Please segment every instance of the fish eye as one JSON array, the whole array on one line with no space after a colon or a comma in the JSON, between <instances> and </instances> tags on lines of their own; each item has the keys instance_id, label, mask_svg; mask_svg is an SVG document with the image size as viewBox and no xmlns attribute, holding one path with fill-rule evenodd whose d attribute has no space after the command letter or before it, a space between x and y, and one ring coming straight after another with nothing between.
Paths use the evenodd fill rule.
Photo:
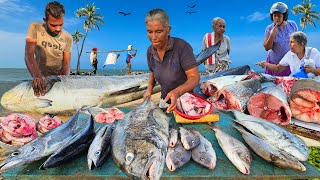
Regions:
<instances>
[{"instance_id":1,"label":"fish eye","mask_svg":"<svg viewBox=\"0 0 320 180\"><path fill-rule=\"evenodd\" d=\"M195 144L195 141L193 140L190 142L193 144Z\"/></svg>"},{"instance_id":2,"label":"fish eye","mask_svg":"<svg viewBox=\"0 0 320 180\"><path fill-rule=\"evenodd\" d=\"M201 157L200 160L203 161L206 159L203 157Z\"/></svg>"},{"instance_id":3,"label":"fish eye","mask_svg":"<svg viewBox=\"0 0 320 180\"><path fill-rule=\"evenodd\" d=\"M16 156L20 154L20 152L16 151L11 154L12 156Z\"/></svg>"},{"instance_id":4,"label":"fish eye","mask_svg":"<svg viewBox=\"0 0 320 180\"><path fill-rule=\"evenodd\" d=\"M98 151L94 153L95 156L99 156L101 154L100 151Z\"/></svg>"}]
</instances>

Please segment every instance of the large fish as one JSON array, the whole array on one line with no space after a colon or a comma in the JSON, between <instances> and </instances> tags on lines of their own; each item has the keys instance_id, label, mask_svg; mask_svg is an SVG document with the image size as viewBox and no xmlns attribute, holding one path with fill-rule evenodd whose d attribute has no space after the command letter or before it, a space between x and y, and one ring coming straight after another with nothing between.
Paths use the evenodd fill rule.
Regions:
<instances>
[{"instance_id":1,"label":"large fish","mask_svg":"<svg viewBox=\"0 0 320 180\"><path fill-rule=\"evenodd\" d=\"M235 110L232 110L233 114L237 120L235 121L245 127L258 137L265 140L272 145L279 149L284 151L298 159L300 161L306 161L309 155L309 151L304 141L292 133L282 127L278 125L258 117L251 116Z\"/></svg>"},{"instance_id":2,"label":"large fish","mask_svg":"<svg viewBox=\"0 0 320 180\"><path fill-rule=\"evenodd\" d=\"M128 102L142 97L148 84L149 76L147 73L142 75L124 76L58 76L48 77L46 82L48 92L43 96L39 97L35 96L30 82L24 82L16 86L2 95L1 102L2 106L9 110L17 112L35 112L43 114L45 113L60 114L65 114L74 113L76 109L81 108L83 105L96 106L102 103L102 105L111 106ZM157 92L161 89L156 87L153 92Z\"/></svg>"},{"instance_id":3,"label":"large fish","mask_svg":"<svg viewBox=\"0 0 320 180\"><path fill-rule=\"evenodd\" d=\"M250 80L240 81L234 84L229 85L224 87L219 91L217 96L217 100L212 100L214 101L209 100L215 108L225 110L231 109L235 109L244 112L242 111L246 110L248 99L261 88L261 80L259 79L248 79Z\"/></svg>"},{"instance_id":4,"label":"large fish","mask_svg":"<svg viewBox=\"0 0 320 180\"><path fill-rule=\"evenodd\" d=\"M206 98L209 97L202 93L202 92L200 88L201 83L211 79L223 76L230 75L240 75L247 74L250 69L250 68L247 64L246 66L242 66L234 68L230 68L230 69L218 72L213 74L203 75L200 78L200 84L196 87L193 90L193 92L197 94Z\"/></svg>"},{"instance_id":5,"label":"large fish","mask_svg":"<svg viewBox=\"0 0 320 180\"><path fill-rule=\"evenodd\" d=\"M92 141L94 134L94 124L93 120L91 116L88 116L86 124L80 129L78 133L73 136L71 140L66 143L65 145L61 147L55 152L41 165L39 169L43 170L48 168L55 167L75 157L79 154L87 150L89 147Z\"/></svg>"},{"instance_id":6,"label":"large fish","mask_svg":"<svg viewBox=\"0 0 320 180\"><path fill-rule=\"evenodd\" d=\"M248 110L251 115L262 118L281 125L286 125L290 123L292 114L287 100L287 95L284 91L282 87L282 84L277 84L279 85L269 86L259 91L250 98L248 102Z\"/></svg>"},{"instance_id":7,"label":"large fish","mask_svg":"<svg viewBox=\"0 0 320 180\"><path fill-rule=\"evenodd\" d=\"M289 101L293 116L294 117L299 120L307 122L311 122L320 124L320 83L314 80L310 79L300 79L294 83L291 89L290 97L290 101Z\"/></svg>"},{"instance_id":8,"label":"large fish","mask_svg":"<svg viewBox=\"0 0 320 180\"><path fill-rule=\"evenodd\" d=\"M146 99L142 104L136 107L131 111L125 115L124 119L117 123L112 135L112 153L113 159L117 166L121 168L131 179L160 179L165 162L166 155L169 143L169 119L150 99Z\"/></svg>"},{"instance_id":9,"label":"large fish","mask_svg":"<svg viewBox=\"0 0 320 180\"><path fill-rule=\"evenodd\" d=\"M264 159L269 162L271 162L276 165L283 168L289 168L296 169L301 171L305 171L306 170L305 166L292 156L270 144L267 141L260 138L243 129L241 126L233 125L239 131L246 142L253 150L254 152Z\"/></svg>"},{"instance_id":10,"label":"large fish","mask_svg":"<svg viewBox=\"0 0 320 180\"><path fill-rule=\"evenodd\" d=\"M114 124L110 124L112 125L106 125L99 130L96 134L89 148L87 156L88 166L90 170L92 170L96 167L98 168L102 166L103 163L106 159L111 149L111 136L114 128Z\"/></svg>"},{"instance_id":11,"label":"large fish","mask_svg":"<svg viewBox=\"0 0 320 180\"><path fill-rule=\"evenodd\" d=\"M42 158L48 156L52 154L56 151L62 146L66 144L77 132L77 127L79 120L79 112L77 112L65 123L50 131L43 136L37 138L25 145L16 150L9 155L0 166L1 170L5 170L28 164L41 159Z\"/></svg>"},{"instance_id":12,"label":"large fish","mask_svg":"<svg viewBox=\"0 0 320 180\"><path fill-rule=\"evenodd\" d=\"M225 154L232 163L238 170L244 174L250 174L250 167L252 159L249 149L241 142L237 139L231 136L223 131L219 128L210 126L211 129L215 131L215 134L218 141L218 143Z\"/></svg>"},{"instance_id":13,"label":"large fish","mask_svg":"<svg viewBox=\"0 0 320 180\"><path fill-rule=\"evenodd\" d=\"M233 84L237 82L245 80L250 75L226 75L228 76L223 76L211 79L201 83L200 89L201 89L204 94L212 98L215 98L219 90L223 88L225 86Z\"/></svg>"},{"instance_id":14,"label":"large fish","mask_svg":"<svg viewBox=\"0 0 320 180\"><path fill-rule=\"evenodd\" d=\"M200 141L199 145L192 150L192 159L197 163L211 170L215 168L216 164L216 154L214 149L213 148L211 143L196 130L194 129L190 130L197 136L199 137Z\"/></svg>"}]
</instances>

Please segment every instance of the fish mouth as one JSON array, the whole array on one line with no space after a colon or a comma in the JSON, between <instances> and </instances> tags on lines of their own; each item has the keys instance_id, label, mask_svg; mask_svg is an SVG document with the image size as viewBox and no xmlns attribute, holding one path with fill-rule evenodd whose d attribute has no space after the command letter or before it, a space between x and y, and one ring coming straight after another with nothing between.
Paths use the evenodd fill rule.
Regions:
<instances>
[{"instance_id":1,"label":"fish mouth","mask_svg":"<svg viewBox=\"0 0 320 180\"><path fill-rule=\"evenodd\" d=\"M250 169L246 167L245 168L245 174L250 174Z\"/></svg>"},{"instance_id":2,"label":"fish mouth","mask_svg":"<svg viewBox=\"0 0 320 180\"><path fill-rule=\"evenodd\" d=\"M88 164L89 170L92 170L96 167L94 161L90 159L88 159Z\"/></svg>"},{"instance_id":3,"label":"fish mouth","mask_svg":"<svg viewBox=\"0 0 320 180\"><path fill-rule=\"evenodd\" d=\"M146 166L142 173L142 178L140 179L152 180L153 178L154 171L156 163L157 163L156 161L156 157L152 157L146 165Z\"/></svg>"},{"instance_id":4,"label":"fish mouth","mask_svg":"<svg viewBox=\"0 0 320 180\"><path fill-rule=\"evenodd\" d=\"M209 169L211 169L211 170L215 168L215 164L216 165L214 161L213 160L210 164Z\"/></svg>"}]
</instances>

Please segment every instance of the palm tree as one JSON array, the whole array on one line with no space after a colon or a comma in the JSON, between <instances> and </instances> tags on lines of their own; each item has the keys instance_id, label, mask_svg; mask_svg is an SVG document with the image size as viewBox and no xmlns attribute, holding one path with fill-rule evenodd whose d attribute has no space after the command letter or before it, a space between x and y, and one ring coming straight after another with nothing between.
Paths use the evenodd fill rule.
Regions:
<instances>
[{"instance_id":1,"label":"palm tree","mask_svg":"<svg viewBox=\"0 0 320 180\"><path fill-rule=\"evenodd\" d=\"M99 30L98 22L99 23L104 25L103 16L99 14L95 14L95 11L99 9L93 4L88 3L85 8L81 8L76 11L75 13L77 17L85 17L84 25L85 33L82 43L80 51L78 55L77 70L77 74L79 73L80 67L80 58L83 50L84 44L85 41L88 33L93 27Z\"/></svg>"},{"instance_id":2,"label":"palm tree","mask_svg":"<svg viewBox=\"0 0 320 180\"><path fill-rule=\"evenodd\" d=\"M78 61L80 58L79 45L78 47L79 43L81 37L82 38L85 36L78 30L77 30L73 33L75 34L72 34L73 41L76 45L77 49Z\"/></svg>"},{"instance_id":3,"label":"palm tree","mask_svg":"<svg viewBox=\"0 0 320 180\"><path fill-rule=\"evenodd\" d=\"M307 27L308 23L315 27L317 27L316 26L313 19L320 21L319 12L317 11L312 10L312 7L316 5L312 4L310 0L302 0L302 4L300 6L299 4L292 8L292 10L291 10L293 14L302 14L302 16L300 19L300 25L302 29L303 32L306 27Z\"/></svg>"}]
</instances>

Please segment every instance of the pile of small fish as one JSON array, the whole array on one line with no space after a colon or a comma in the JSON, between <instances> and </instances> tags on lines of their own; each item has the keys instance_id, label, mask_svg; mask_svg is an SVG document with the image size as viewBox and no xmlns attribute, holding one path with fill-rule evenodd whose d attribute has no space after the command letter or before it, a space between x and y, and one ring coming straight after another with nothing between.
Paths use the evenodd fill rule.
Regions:
<instances>
[{"instance_id":1,"label":"pile of small fish","mask_svg":"<svg viewBox=\"0 0 320 180\"><path fill-rule=\"evenodd\" d=\"M179 132L173 127L170 128L170 132L169 147L166 157L166 165L170 171L174 171L179 168L180 168L188 162L189 162L191 158L197 163L207 168L213 170L216 165L216 154L210 142L204 137L195 129L188 129L181 126Z\"/></svg>"},{"instance_id":2,"label":"pile of small fish","mask_svg":"<svg viewBox=\"0 0 320 180\"><path fill-rule=\"evenodd\" d=\"M203 99L199 97L197 97L189 93L186 93L182 95L177 99L177 110L184 114L188 115L189 116L199 116L205 114L206 114L210 111L211 105L210 103Z\"/></svg>"}]
</instances>

